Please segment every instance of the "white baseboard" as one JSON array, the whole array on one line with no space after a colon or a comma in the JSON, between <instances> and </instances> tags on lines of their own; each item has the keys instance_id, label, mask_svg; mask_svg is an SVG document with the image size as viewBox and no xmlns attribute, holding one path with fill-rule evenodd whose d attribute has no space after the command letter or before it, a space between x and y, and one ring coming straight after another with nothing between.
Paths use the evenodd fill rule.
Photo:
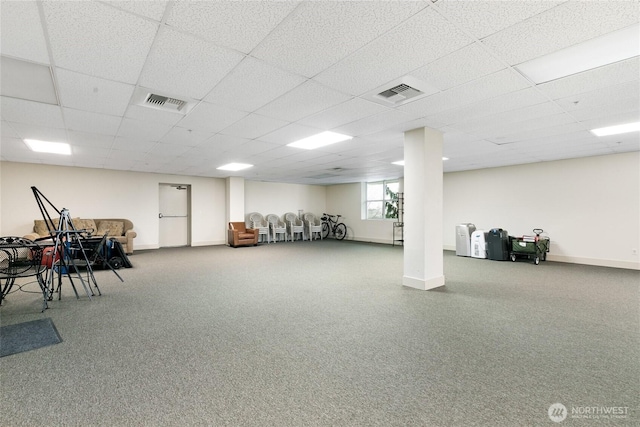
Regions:
<instances>
[{"instance_id":1,"label":"white baseboard","mask_svg":"<svg viewBox=\"0 0 640 427\"><path fill-rule=\"evenodd\" d=\"M575 257L560 255L556 255L549 253L546 260L551 261L579 264L626 269L640 270L640 262L626 261L603 259L598 259L579 257Z\"/></svg>"}]
</instances>

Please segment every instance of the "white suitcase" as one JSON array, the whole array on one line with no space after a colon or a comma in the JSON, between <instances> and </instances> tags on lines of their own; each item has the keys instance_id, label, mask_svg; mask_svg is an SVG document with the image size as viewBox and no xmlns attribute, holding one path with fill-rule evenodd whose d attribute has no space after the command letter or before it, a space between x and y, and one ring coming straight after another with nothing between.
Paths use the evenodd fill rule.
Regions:
<instances>
[{"instance_id":1,"label":"white suitcase","mask_svg":"<svg viewBox=\"0 0 640 427\"><path fill-rule=\"evenodd\" d=\"M472 233L471 238L471 257L478 258L487 259L487 251L486 242L487 232L481 230L477 230Z\"/></svg>"}]
</instances>

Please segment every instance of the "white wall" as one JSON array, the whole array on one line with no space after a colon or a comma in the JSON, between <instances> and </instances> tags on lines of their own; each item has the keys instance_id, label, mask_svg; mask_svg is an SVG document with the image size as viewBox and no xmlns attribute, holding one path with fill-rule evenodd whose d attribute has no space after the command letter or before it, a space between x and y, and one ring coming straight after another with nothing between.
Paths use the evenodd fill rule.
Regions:
<instances>
[{"instance_id":1,"label":"white wall","mask_svg":"<svg viewBox=\"0 0 640 427\"><path fill-rule=\"evenodd\" d=\"M159 183L191 185L192 246L222 244L226 241L225 220L225 181L222 179L107 170L18 163L2 162L0 173L0 192L1 212L0 235L25 235L33 229L33 219L43 219L31 189L33 185L59 209L68 208L72 217L95 218L126 218L131 220L138 235L134 242L134 249L149 249L159 247Z\"/></svg>"},{"instance_id":2,"label":"white wall","mask_svg":"<svg viewBox=\"0 0 640 427\"><path fill-rule=\"evenodd\" d=\"M472 221L479 228L502 227L512 235L529 234L534 227L545 228L551 239L550 260L639 269L640 233L640 153L637 152L444 174L444 207L443 240L445 249L455 249L455 224ZM158 210L159 183L192 184L192 245L221 244L225 242L225 179L140 173L2 162L0 166L0 235L24 235L32 229L33 220L41 217L30 187L35 186L59 208L68 208L73 217L125 217L131 219L138 234L134 246L140 249L157 247L159 235ZM392 243L392 221L361 221L361 183L327 186L298 185L245 181L245 212L275 213L279 215L300 209L319 214L323 212L343 214L351 240Z\"/></svg>"},{"instance_id":3,"label":"white wall","mask_svg":"<svg viewBox=\"0 0 640 427\"><path fill-rule=\"evenodd\" d=\"M443 239L445 249L455 249L455 226L460 223L472 222L480 229L504 228L512 235L532 234L532 228L543 228L551 238L550 260L636 269L640 269L639 253L640 249L640 152L610 155L444 174L444 206ZM330 213L342 213L353 240L392 243L392 221L361 221L361 184L333 185L327 189L327 208Z\"/></svg>"},{"instance_id":4,"label":"white wall","mask_svg":"<svg viewBox=\"0 0 640 427\"><path fill-rule=\"evenodd\" d=\"M333 185L327 188L327 213L343 215L341 219L347 226L347 239L354 240L381 243L392 243L393 224L393 220L361 220L363 203L362 194L364 185L360 183L353 184Z\"/></svg>"},{"instance_id":5,"label":"white wall","mask_svg":"<svg viewBox=\"0 0 640 427\"><path fill-rule=\"evenodd\" d=\"M275 214L281 217L286 213L291 212L297 214L299 210L313 213L319 216L326 210L327 191L327 187L315 185L303 185L265 182L251 181L245 181L245 213L258 212L265 216L269 214Z\"/></svg>"},{"instance_id":6,"label":"white wall","mask_svg":"<svg viewBox=\"0 0 640 427\"><path fill-rule=\"evenodd\" d=\"M550 260L639 269L640 264L637 252L640 248L640 152L619 154L445 174L444 185L444 248L455 249L455 224L473 222L478 229L504 228L513 236L532 234L532 228L543 228L551 240Z\"/></svg>"}]
</instances>

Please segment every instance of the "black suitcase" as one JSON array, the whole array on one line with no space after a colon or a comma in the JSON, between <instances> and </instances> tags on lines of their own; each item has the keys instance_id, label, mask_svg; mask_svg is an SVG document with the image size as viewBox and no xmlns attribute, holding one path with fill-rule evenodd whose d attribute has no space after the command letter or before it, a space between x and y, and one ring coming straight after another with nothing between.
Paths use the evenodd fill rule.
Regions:
<instances>
[{"instance_id":1,"label":"black suitcase","mask_svg":"<svg viewBox=\"0 0 640 427\"><path fill-rule=\"evenodd\" d=\"M488 233L486 244L487 248L487 255L488 259L502 261L509 260L510 252L509 236L507 231L500 228L493 228Z\"/></svg>"}]
</instances>

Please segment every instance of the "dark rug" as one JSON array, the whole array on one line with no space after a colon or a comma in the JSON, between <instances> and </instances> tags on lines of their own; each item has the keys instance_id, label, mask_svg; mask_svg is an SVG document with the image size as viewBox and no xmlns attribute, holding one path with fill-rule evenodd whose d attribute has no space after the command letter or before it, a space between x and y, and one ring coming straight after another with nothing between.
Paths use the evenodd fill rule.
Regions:
<instances>
[{"instance_id":1,"label":"dark rug","mask_svg":"<svg viewBox=\"0 0 640 427\"><path fill-rule=\"evenodd\" d=\"M0 357L6 356L39 348L63 342L55 326L50 318L45 318L37 320L0 327Z\"/></svg>"}]
</instances>

